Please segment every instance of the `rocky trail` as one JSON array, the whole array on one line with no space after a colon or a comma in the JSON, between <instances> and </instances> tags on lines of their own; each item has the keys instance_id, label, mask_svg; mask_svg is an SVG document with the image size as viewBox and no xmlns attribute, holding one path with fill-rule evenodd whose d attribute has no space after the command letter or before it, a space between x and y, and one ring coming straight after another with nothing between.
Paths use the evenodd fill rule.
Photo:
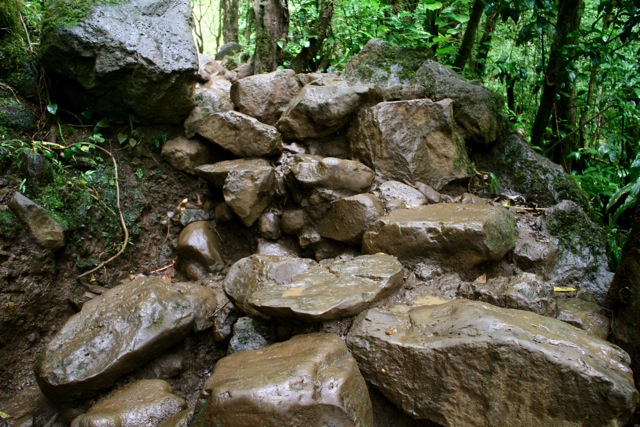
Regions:
<instances>
[{"instance_id":1,"label":"rocky trail","mask_svg":"<svg viewBox=\"0 0 640 427\"><path fill-rule=\"evenodd\" d=\"M534 152L505 125L498 97L425 57L404 76L384 64L401 64L406 53L373 39L349 64L344 74L295 74L291 69L245 77L202 55L196 65L195 106L163 146L161 156L135 160L149 178L140 239L112 264L78 282L63 228L42 208L17 192L2 191L10 211L25 224L13 243L1 235L0 269L3 307L22 310L21 315L3 315L2 340L8 389L1 393L0 410L7 426L440 426L624 426L639 403L628 354L606 340L612 327L602 304L613 275L608 269L604 234L590 217L581 191L558 167ZM190 93L165 85L147 100L136 98L134 114L180 123ZM127 152L117 153L125 186L135 178ZM165 107L168 99L180 108L175 113ZM160 116L154 116L153 103L162 105Z\"/></svg>"}]
</instances>

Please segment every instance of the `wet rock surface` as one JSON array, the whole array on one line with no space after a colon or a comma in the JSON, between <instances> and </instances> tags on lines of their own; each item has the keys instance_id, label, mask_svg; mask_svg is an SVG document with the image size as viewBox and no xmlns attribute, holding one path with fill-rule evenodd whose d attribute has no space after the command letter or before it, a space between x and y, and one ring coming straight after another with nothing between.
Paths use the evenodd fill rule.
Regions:
<instances>
[{"instance_id":1,"label":"wet rock surface","mask_svg":"<svg viewBox=\"0 0 640 427\"><path fill-rule=\"evenodd\" d=\"M38 244L46 248L55 250L64 247L65 243L64 231L61 225L51 217L46 210L18 192L15 192L7 204L11 210L29 229Z\"/></svg>"},{"instance_id":2,"label":"wet rock surface","mask_svg":"<svg viewBox=\"0 0 640 427\"><path fill-rule=\"evenodd\" d=\"M373 426L372 409L365 382L361 375L357 365L344 343L338 336L330 334L312 334L297 336L284 343L275 344L264 349L237 353L220 360L211 376L203 386L203 394L196 408L192 426L270 426L274 427L310 425Z\"/></svg>"},{"instance_id":3,"label":"wet rock surface","mask_svg":"<svg viewBox=\"0 0 640 427\"><path fill-rule=\"evenodd\" d=\"M87 413L75 418L71 424L72 427L110 426L133 427L157 425L186 408L186 403L183 399L171 393L171 386L163 380L143 380L133 384L126 388L115 392L104 400L91 407Z\"/></svg>"},{"instance_id":4,"label":"wet rock surface","mask_svg":"<svg viewBox=\"0 0 640 427\"><path fill-rule=\"evenodd\" d=\"M628 356L618 348L562 322L524 311L503 309L485 303L457 300L447 303L415 308L399 306L392 310L370 309L358 317L349 333L347 342L366 378L394 403L413 416L446 425L506 426L516 424L578 426L588 425L597 426L625 423L638 401L638 393L634 386ZM609 397L603 402L599 393L604 393Z\"/></svg>"},{"instance_id":5,"label":"wet rock surface","mask_svg":"<svg viewBox=\"0 0 640 427\"><path fill-rule=\"evenodd\" d=\"M189 279L195 280L204 278L207 274L221 270L224 266L224 262L221 248L219 238L215 229L215 223L208 221L197 221L189 224L184 228L180 234L176 250L179 258L179 264Z\"/></svg>"},{"instance_id":6,"label":"wet rock surface","mask_svg":"<svg viewBox=\"0 0 640 427\"><path fill-rule=\"evenodd\" d=\"M364 232L370 223L378 219L383 214L383 206L379 199L370 193L366 193L350 197L339 199L331 203L328 213L319 225L318 230L319 234L324 237L354 245L360 243Z\"/></svg>"}]
</instances>

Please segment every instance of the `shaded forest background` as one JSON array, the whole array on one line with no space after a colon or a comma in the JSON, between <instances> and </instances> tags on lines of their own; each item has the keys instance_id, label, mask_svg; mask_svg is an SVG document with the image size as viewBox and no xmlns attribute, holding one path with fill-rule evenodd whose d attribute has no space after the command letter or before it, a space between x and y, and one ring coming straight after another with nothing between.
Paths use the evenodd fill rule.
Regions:
<instances>
[{"instance_id":1,"label":"shaded forest background","mask_svg":"<svg viewBox=\"0 0 640 427\"><path fill-rule=\"evenodd\" d=\"M200 52L212 55L225 43L238 42L256 73L291 67L299 72L318 71L338 71L373 38L430 52L436 60L455 69L469 80L475 80L505 97L505 112L514 128L535 150L559 164L576 179L591 199L594 210L608 229L614 263L620 261L620 250L629 232L631 212L640 192L640 54L640 9L636 0L527 0L504 1L460 0L443 2L428 0L191 0L194 14L194 37ZM54 1L7 0L0 9L0 82L7 87L20 89L11 77L26 59L35 64L45 8ZM39 100L43 114L55 114L55 107L44 96ZM79 11L86 0L54 0L73 4ZM18 143L14 140L2 140L2 146L12 148Z\"/></svg>"}]
</instances>

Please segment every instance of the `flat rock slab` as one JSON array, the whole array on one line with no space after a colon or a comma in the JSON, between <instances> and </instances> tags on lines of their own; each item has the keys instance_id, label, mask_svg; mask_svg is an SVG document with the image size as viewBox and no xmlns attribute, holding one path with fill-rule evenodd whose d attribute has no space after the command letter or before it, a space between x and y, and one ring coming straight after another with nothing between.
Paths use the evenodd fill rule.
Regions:
<instances>
[{"instance_id":1,"label":"flat rock slab","mask_svg":"<svg viewBox=\"0 0 640 427\"><path fill-rule=\"evenodd\" d=\"M358 317L348 335L347 342L366 379L375 386L391 401L416 418L426 419L448 426L511 426L515 425L558 426L623 426L638 404L638 391L634 388L629 356L619 348L560 321L525 311L499 308L486 303L464 300L455 301L405 310L370 309Z\"/></svg>"},{"instance_id":2,"label":"flat rock slab","mask_svg":"<svg viewBox=\"0 0 640 427\"><path fill-rule=\"evenodd\" d=\"M371 404L366 385L356 363L342 340L336 335L319 333L295 336L288 341L262 349L232 354L218 361L211 377L205 382L200 400L196 407L191 426L246 427L351 426L368 427L374 426Z\"/></svg>"},{"instance_id":3,"label":"flat rock slab","mask_svg":"<svg viewBox=\"0 0 640 427\"><path fill-rule=\"evenodd\" d=\"M213 292L201 286L194 290L188 285L174 286L158 278L143 278L124 283L85 303L81 311L70 318L60 331L48 344L36 362L35 371L37 381L44 394L53 400L64 401L87 396L103 388L110 387L118 377L137 368L183 339L196 324L211 325L211 321L201 317L210 318L216 308L214 304L208 305L207 300L215 302L215 296L202 299L202 293ZM198 307L191 306L197 301Z\"/></svg>"},{"instance_id":4,"label":"flat rock slab","mask_svg":"<svg viewBox=\"0 0 640 427\"><path fill-rule=\"evenodd\" d=\"M254 309L264 314L275 317L294 318L306 321L321 321L332 320L354 316L378 301L389 296L401 286L403 281L403 267L395 257L383 254L366 255L346 260L337 260L332 263L318 265L292 278L288 283L276 284L266 284L250 294L247 302Z\"/></svg>"},{"instance_id":5,"label":"flat rock slab","mask_svg":"<svg viewBox=\"0 0 640 427\"><path fill-rule=\"evenodd\" d=\"M114 426L126 427L155 426L186 408L186 402L181 398L171 393L171 386L163 380L152 379L138 381L125 388L115 392L104 400L91 407L88 412L75 418L70 427Z\"/></svg>"},{"instance_id":6,"label":"flat rock slab","mask_svg":"<svg viewBox=\"0 0 640 427\"><path fill-rule=\"evenodd\" d=\"M456 268L469 268L483 262L500 260L505 254L515 246L515 222L512 215L505 209L488 205L472 204L437 204L408 209L398 209L372 223L363 235L363 253L385 252L401 259L431 259Z\"/></svg>"}]
</instances>

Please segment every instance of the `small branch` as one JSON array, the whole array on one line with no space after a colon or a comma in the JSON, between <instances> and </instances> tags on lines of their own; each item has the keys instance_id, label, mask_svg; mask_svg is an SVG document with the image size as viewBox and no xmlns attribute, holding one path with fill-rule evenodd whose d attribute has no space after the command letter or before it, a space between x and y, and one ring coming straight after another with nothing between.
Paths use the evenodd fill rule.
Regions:
<instances>
[{"instance_id":1,"label":"small branch","mask_svg":"<svg viewBox=\"0 0 640 427\"><path fill-rule=\"evenodd\" d=\"M147 274L152 274L160 272L170 268L174 266L175 265L175 261L174 259L171 263L165 266L150 272Z\"/></svg>"}]
</instances>

